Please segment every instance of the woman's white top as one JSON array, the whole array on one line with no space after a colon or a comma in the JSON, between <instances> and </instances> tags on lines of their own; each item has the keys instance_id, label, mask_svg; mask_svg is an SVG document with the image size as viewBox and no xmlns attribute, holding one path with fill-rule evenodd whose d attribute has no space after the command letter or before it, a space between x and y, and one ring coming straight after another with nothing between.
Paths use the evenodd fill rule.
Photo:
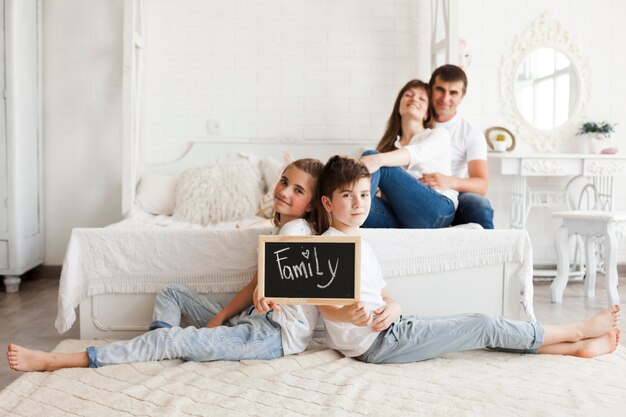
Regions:
<instances>
[{"instance_id":1,"label":"woman's white top","mask_svg":"<svg viewBox=\"0 0 626 417\"><path fill-rule=\"evenodd\" d=\"M285 356L302 352L306 349L313 335L314 330L319 318L319 310L317 306L311 305L296 305L280 304L280 311L273 310L272 319L281 326L281 333L283 352ZM285 224L278 232L279 235L296 236L302 236L315 235L307 221L303 219L296 219Z\"/></svg>"},{"instance_id":2,"label":"woman's white top","mask_svg":"<svg viewBox=\"0 0 626 417\"><path fill-rule=\"evenodd\" d=\"M349 323L331 321L324 318L326 333L326 343L330 348L338 350L347 357L359 356L367 351L380 333L372 331L371 326L360 327ZM364 304L366 309L371 312L379 308L385 304L381 292L386 285L382 275L382 271L374 252L370 245L362 239L361 244L361 297L360 302ZM335 236L345 236L345 234L331 227L322 235Z\"/></svg>"},{"instance_id":3,"label":"woman's white top","mask_svg":"<svg viewBox=\"0 0 626 417\"><path fill-rule=\"evenodd\" d=\"M413 136L410 140L408 144L403 147L400 142L399 136L393 145L398 149L403 148L410 152L410 162L406 170L418 179L422 177L424 173L440 173L448 176L452 175L451 154L451 141L450 134L445 128L435 128L433 129L427 129ZM453 201L455 207L458 207L458 192L454 190L450 189L443 190L439 189L434 190L444 195Z\"/></svg>"}]
</instances>

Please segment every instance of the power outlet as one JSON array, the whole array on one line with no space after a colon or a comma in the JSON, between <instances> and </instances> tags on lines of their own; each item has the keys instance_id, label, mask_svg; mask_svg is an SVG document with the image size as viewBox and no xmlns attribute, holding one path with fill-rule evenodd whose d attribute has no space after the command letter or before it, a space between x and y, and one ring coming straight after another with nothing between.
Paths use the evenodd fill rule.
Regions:
<instances>
[{"instance_id":1,"label":"power outlet","mask_svg":"<svg viewBox=\"0 0 626 417\"><path fill-rule=\"evenodd\" d=\"M221 135L222 129L222 127L220 121L212 119L208 119L206 123L206 130L208 135Z\"/></svg>"}]
</instances>

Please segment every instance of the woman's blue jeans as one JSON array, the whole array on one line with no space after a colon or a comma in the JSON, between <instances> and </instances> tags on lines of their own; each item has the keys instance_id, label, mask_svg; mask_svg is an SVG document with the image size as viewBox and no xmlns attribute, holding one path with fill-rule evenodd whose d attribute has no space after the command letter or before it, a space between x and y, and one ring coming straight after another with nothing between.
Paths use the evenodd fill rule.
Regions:
<instances>
[{"instance_id":1,"label":"woman's blue jeans","mask_svg":"<svg viewBox=\"0 0 626 417\"><path fill-rule=\"evenodd\" d=\"M433 189L423 184L416 178L401 167L383 167L371 175L371 191L372 201L370 213L363 226L367 228L439 228L449 226L454 218L455 208L452 200ZM384 199L375 195L378 188L383 192ZM370 149L362 154L369 155L379 153Z\"/></svg>"},{"instance_id":2,"label":"woman's blue jeans","mask_svg":"<svg viewBox=\"0 0 626 417\"><path fill-rule=\"evenodd\" d=\"M489 200L483 196L473 193L465 192L463 193L459 193L458 200L458 205L452 225L457 225L471 223L475 223L479 224L485 229L494 229L493 221L494 211L491 206Z\"/></svg>"}]
</instances>

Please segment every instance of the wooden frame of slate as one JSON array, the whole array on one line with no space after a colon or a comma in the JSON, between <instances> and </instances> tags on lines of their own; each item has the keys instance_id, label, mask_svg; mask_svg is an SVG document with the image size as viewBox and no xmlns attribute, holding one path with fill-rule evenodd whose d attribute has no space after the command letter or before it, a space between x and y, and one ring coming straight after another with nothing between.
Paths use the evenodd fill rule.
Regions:
<instances>
[{"instance_id":1,"label":"wooden frame of slate","mask_svg":"<svg viewBox=\"0 0 626 417\"><path fill-rule=\"evenodd\" d=\"M345 305L360 301L361 251L361 236L292 236L260 235L259 239L258 256L258 288L259 296L284 304L330 304Z\"/></svg>"}]
</instances>

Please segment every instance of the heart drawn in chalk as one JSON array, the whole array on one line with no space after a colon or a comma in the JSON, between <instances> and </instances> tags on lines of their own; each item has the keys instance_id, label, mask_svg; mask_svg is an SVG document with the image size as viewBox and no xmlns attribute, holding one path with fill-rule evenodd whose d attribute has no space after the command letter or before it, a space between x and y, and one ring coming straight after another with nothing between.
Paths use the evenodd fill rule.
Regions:
<instances>
[{"instance_id":1,"label":"heart drawn in chalk","mask_svg":"<svg viewBox=\"0 0 626 417\"><path fill-rule=\"evenodd\" d=\"M309 258L310 253L308 249L307 250L302 252L302 254L306 259L310 259Z\"/></svg>"}]
</instances>

